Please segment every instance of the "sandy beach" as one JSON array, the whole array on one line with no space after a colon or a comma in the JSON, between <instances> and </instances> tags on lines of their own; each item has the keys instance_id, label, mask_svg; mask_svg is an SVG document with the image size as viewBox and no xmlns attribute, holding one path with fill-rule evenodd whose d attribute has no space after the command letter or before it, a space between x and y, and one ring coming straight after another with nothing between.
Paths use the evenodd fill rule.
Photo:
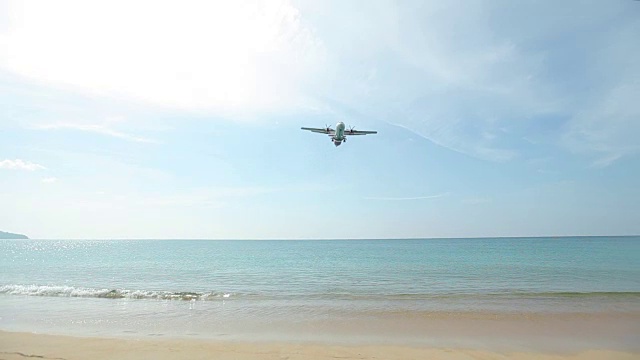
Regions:
<instances>
[{"instance_id":1,"label":"sandy beach","mask_svg":"<svg viewBox=\"0 0 640 360\"><path fill-rule=\"evenodd\" d=\"M592 350L568 353L520 352L497 352L460 348L414 347L377 345L362 345L344 346L317 344L283 343L223 342L218 341L170 339L152 340L77 337L9 332L0 332L0 359L11 360L30 358L67 360L82 359L191 359L236 359L240 360L261 359L280 359L301 360L324 359L437 359L452 360L475 359L515 359L519 360L534 359L591 359L595 360L610 359L630 360L640 358L640 353L625 352L609 350Z\"/></svg>"}]
</instances>

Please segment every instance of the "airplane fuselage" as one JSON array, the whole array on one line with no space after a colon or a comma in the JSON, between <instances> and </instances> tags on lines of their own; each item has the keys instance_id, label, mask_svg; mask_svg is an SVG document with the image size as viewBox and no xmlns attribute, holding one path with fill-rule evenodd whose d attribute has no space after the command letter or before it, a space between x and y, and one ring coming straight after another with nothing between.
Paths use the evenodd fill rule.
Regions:
<instances>
[{"instance_id":1,"label":"airplane fuselage","mask_svg":"<svg viewBox=\"0 0 640 360\"><path fill-rule=\"evenodd\" d=\"M346 141L346 138L344 134L346 126L343 122L338 122L336 125L335 135L331 138L332 141L336 147L342 144L342 142Z\"/></svg>"}]
</instances>

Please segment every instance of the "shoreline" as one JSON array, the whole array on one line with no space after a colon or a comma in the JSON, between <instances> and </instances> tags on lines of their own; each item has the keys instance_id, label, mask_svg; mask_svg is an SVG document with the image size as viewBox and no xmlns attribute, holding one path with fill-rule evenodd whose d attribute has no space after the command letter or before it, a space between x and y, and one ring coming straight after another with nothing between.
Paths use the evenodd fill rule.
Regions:
<instances>
[{"instance_id":1,"label":"shoreline","mask_svg":"<svg viewBox=\"0 0 640 360\"><path fill-rule=\"evenodd\" d=\"M236 359L241 360L264 359L314 360L319 359L423 359L427 358L449 360L476 359L503 359L526 360L532 359L561 360L567 359L594 360L598 359L627 360L636 359L640 356L640 352L631 352L607 349L595 349L567 352L519 351L508 352L482 349L478 347L452 347L391 345L383 343L361 345L345 345L314 343L244 341L226 341L206 339L180 339L176 338L158 339L129 339L98 337L81 337L0 331L0 358L7 360L34 358L63 360L86 359L98 360L105 359L205 359Z\"/></svg>"}]
</instances>

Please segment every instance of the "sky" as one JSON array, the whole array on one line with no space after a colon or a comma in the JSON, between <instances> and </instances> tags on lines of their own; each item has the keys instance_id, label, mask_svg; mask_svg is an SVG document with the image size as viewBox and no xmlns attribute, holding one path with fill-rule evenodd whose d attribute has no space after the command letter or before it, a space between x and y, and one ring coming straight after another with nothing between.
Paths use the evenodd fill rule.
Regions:
<instances>
[{"instance_id":1,"label":"sky","mask_svg":"<svg viewBox=\"0 0 640 360\"><path fill-rule=\"evenodd\" d=\"M640 2L631 0L541 2L500 0L404 1L26 1L0 1L0 230L46 239L307 239L608 235L640 235ZM360 130L377 130L378 134L354 137L336 148L325 135L302 131L300 127L334 127L339 120Z\"/></svg>"}]
</instances>

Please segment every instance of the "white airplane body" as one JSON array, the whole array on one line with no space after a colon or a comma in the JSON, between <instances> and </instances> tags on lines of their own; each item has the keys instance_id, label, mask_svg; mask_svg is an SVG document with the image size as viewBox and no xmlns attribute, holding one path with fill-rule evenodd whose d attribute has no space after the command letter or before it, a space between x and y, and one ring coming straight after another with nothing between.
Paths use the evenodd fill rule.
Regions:
<instances>
[{"instance_id":1,"label":"white airplane body","mask_svg":"<svg viewBox=\"0 0 640 360\"><path fill-rule=\"evenodd\" d=\"M302 127L301 129L310 131L329 135L331 140L336 147L342 144L342 142L346 142L346 135L356 135L377 134L377 131L366 131L354 130L353 128L347 129L343 122L338 122L336 125L336 130L332 129L328 126L324 128L314 128Z\"/></svg>"}]
</instances>

